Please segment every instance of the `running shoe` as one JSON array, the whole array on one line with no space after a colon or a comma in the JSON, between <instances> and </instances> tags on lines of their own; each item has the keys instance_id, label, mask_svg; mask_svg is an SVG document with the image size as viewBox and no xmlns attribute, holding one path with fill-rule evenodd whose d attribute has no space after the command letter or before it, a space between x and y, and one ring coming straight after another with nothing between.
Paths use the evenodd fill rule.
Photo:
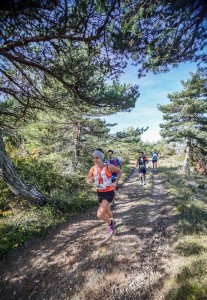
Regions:
<instances>
[{"instance_id":1,"label":"running shoe","mask_svg":"<svg viewBox=\"0 0 207 300\"><path fill-rule=\"evenodd\" d=\"M108 230L109 234L114 234L115 230L115 225L116 223L114 219L112 219L112 224L108 226Z\"/></svg>"},{"instance_id":2,"label":"running shoe","mask_svg":"<svg viewBox=\"0 0 207 300\"><path fill-rule=\"evenodd\" d=\"M110 207L114 207L115 205L114 199L110 205Z\"/></svg>"}]
</instances>

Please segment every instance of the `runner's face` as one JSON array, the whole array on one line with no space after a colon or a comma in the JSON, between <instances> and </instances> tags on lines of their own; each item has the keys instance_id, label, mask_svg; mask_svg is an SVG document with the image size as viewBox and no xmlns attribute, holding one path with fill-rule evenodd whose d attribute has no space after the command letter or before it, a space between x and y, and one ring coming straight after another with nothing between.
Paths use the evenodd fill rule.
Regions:
<instances>
[{"instance_id":1,"label":"runner's face","mask_svg":"<svg viewBox=\"0 0 207 300\"><path fill-rule=\"evenodd\" d=\"M94 164L99 165L99 166L103 164L103 162L101 158L96 156L97 157L93 157Z\"/></svg>"},{"instance_id":2,"label":"runner's face","mask_svg":"<svg viewBox=\"0 0 207 300\"><path fill-rule=\"evenodd\" d=\"M108 153L108 158L111 159L113 158L113 153L109 152Z\"/></svg>"}]
</instances>

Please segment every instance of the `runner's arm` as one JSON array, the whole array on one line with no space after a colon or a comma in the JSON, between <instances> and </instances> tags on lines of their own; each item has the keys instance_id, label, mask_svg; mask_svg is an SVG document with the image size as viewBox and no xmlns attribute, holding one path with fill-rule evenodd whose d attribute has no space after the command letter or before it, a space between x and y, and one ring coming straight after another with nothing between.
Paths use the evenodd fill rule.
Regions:
<instances>
[{"instance_id":1,"label":"runner's arm","mask_svg":"<svg viewBox=\"0 0 207 300\"><path fill-rule=\"evenodd\" d=\"M119 159L117 159L117 167L121 169L121 163Z\"/></svg>"},{"instance_id":2,"label":"runner's arm","mask_svg":"<svg viewBox=\"0 0 207 300\"><path fill-rule=\"evenodd\" d=\"M118 182L121 177L122 173L122 170L119 168L113 165L109 164L108 167L109 172L112 173L117 173L117 177L115 181L114 180L113 185L117 185Z\"/></svg>"},{"instance_id":3,"label":"runner's arm","mask_svg":"<svg viewBox=\"0 0 207 300\"><path fill-rule=\"evenodd\" d=\"M86 181L88 184L92 184L94 181L94 176L91 168L87 176Z\"/></svg>"}]
</instances>

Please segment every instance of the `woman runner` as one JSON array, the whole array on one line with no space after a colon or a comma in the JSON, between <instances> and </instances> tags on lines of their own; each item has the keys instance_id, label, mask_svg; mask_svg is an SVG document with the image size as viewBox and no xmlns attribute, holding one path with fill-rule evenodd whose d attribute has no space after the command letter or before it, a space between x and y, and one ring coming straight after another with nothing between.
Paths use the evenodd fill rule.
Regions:
<instances>
[{"instance_id":1,"label":"woman runner","mask_svg":"<svg viewBox=\"0 0 207 300\"><path fill-rule=\"evenodd\" d=\"M114 190L118 182L121 177L121 170L113 165L111 164L104 164L104 154L103 150L99 148L94 151L93 154L94 165L89 172L86 180L89 185L95 182L98 197L99 205L100 203L97 213L98 218L104 221L108 226L108 233L113 234L115 230L115 223L116 223L110 210L110 204L113 200L114 196ZM111 179L113 172L117 172L117 177L113 183Z\"/></svg>"}]
</instances>

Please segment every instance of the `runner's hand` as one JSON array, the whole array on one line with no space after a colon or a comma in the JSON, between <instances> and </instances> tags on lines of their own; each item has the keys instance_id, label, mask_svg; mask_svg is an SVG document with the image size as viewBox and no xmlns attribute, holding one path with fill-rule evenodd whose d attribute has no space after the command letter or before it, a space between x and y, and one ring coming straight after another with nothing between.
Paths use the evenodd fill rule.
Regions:
<instances>
[{"instance_id":1,"label":"runner's hand","mask_svg":"<svg viewBox=\"0 0 207 300\"><path fill-rule=\"evenodd\" d=\"M113 182L112 185L114 188L115 189L117 185L117 183Z\"/></svg>"},{"instance_id":2,"label":"runner's hand","mask_svg":"<svg viewBox=\"0 0 207 300\"><path fill-rule=\"evenodd\" d=\"M89 178L86 180L88 184L92 184L94 182L93 178Z\"/></svg>"}]
</instances>

